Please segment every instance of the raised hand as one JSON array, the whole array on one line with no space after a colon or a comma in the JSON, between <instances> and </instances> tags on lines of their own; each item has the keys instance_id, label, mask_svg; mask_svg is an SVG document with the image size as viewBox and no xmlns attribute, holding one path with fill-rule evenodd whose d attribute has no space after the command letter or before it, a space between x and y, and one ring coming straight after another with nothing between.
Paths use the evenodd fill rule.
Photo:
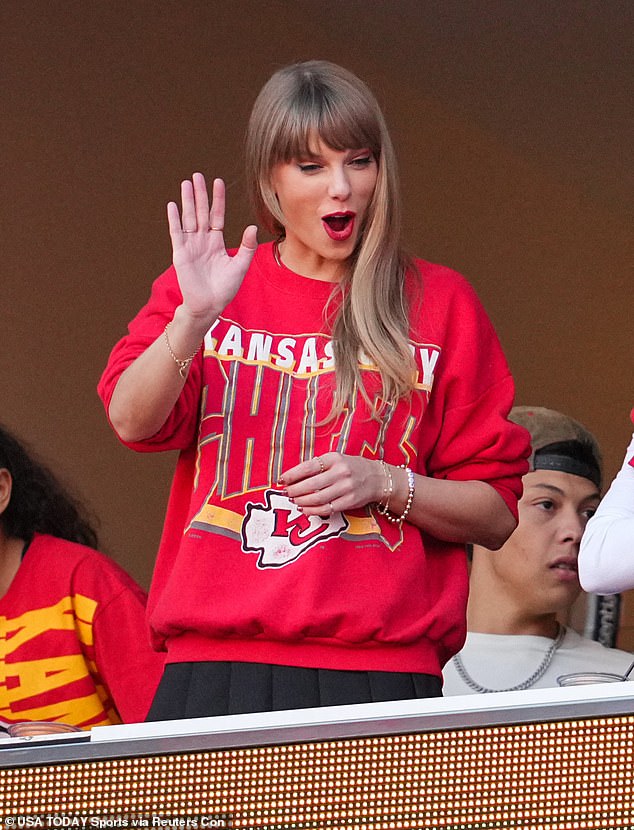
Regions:
<instances>
[{"instance_id":1,"label":"raised hand","mask_svg":"<svg viewBox=\"0 0 634 830\"><path fill-rule=\"evenodd\" d=\"M225 211L225 185L221 179L214 179L211 210L205 178L201 173L194 173L191 180L184 180L181 185L182 213L175 202L169 202L167 206L168 221L173 253L173 260L183 298L183 310L194 320L205 325L210 325L237 293L257 247L257 228L249 225L244 231L239 249L233 257L228 256L223 235Z\"/></svg>"}]
</instances>

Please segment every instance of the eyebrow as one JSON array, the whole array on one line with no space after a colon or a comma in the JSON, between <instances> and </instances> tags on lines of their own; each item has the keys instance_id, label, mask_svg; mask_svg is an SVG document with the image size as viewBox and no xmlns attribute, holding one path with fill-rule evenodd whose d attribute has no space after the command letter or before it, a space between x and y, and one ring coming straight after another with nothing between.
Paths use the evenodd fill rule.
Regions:
<instances>
[{"instance_id":1,"label":"eyebrow","mask_svg":"<svg viewBox=\"0 0 634 830\"><path fill-rule=\"evenodd\" d=\"M295 158L299 160L303 159L308 160L323 160L323 154L317 149L308 148L302 153L298 153ZM343 150L336 152L348 152L354 155L366 153L371 156L374 155L370 147L366 146L362 146L358 148L346 148Z\"/></svg>"},{"instance_id":2,"label":"eyebrow","mask_svg":"<svg viewBox=\"0 0 634 830\"><path fill-rule=\"evenodd\" d=\"M565 497L565 492L560 488L554 485L538 482L540 483L531 484L525 487L525 491L536 489L542 489ZM601 495L597 490L595 492L587 495L582 501L588 501L594 499L600 499Z\"/></svg>"}]
</instances>

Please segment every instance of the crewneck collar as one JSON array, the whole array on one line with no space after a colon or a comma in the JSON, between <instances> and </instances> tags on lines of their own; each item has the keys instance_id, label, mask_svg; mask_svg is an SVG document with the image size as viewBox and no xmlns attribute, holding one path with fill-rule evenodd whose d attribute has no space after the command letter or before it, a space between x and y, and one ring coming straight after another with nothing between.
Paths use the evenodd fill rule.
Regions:
<instances>
[{"instance_id":1,"label":"crewneck collar","mask_svg":"<svg viewBox=\"0 0 634 830\"><path fill-rule=\"evenodd\" d=\"M258 248L257 257L265 278L280 292L292 295L296 298L301 297L303 301L308 300L323 304L332 295L337 293L338 283L330 282L316 279L298 274L285 266L283 261L277 262L274 253L273 243L263 243Z\"/></svg>"}]
</instances>

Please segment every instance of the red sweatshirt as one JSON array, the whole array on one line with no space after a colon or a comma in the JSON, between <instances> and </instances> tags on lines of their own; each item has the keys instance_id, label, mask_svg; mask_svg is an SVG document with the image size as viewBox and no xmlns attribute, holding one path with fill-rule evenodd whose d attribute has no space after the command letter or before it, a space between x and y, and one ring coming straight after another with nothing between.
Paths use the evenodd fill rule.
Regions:
<instances>
[{"instance_id":1,"label":"red sweatshirt","mask_svg":"<svg viewBox=\"0 0 634 830\"><path fill-rule=\"evenodd\" d=\"M304 460L331 451L376 458L437 478L485 481L497 490L515 515L528 453L528 433L505 419L513 401L513 383L494 330L470 285L454 271L421 261L422 301L412 303L411 347L418 370L415 392L378 421L371 419L362 397L334 423L322 423L330 408L334 372L333 351L323 313L333 285L302 277L277 264L270 244L260 246L238 294L210 330L190 370L183 392L162 429L150 439L130 445L139 451L180 450L149 601L150 619L157 643L168 650L167 661L236 660L339 669L405 671L439 674L444 663L463 643L468 582L464 546L435 540L411 524L391 525L372 507L324 518L305 518L275 485L283 471ZM129 333L114 349L98 389L107 409L120 373L161 334L182 299L173 268L156 280L150 300L129 326ZM362 376L371 399L380 393L379 373L366 365Z\"/></svg>"},{"instance_id":2,"label":"red sweatshirt","mask_svg":"<svg viewBox=\"0 0 634 830\"><path fill-rule=\"evenodd\" d=\"M6 594L0 598L0 720L4 723L37 720L60 721L87 728L111 723L144 721L163 670L163 657L151 649L145 613L145 593L115 562L90 548L48 535L36 533Z\"/></svg>"}]
</instances>

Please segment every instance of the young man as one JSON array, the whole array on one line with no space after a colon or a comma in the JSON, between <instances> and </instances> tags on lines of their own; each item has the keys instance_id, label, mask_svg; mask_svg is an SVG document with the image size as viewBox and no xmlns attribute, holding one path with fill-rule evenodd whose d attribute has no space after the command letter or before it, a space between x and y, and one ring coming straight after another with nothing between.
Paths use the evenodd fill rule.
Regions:
<instances>
[{"instance_id":1,"label":"young man","mask_svg":"<svg viewBox=\"0 0 634 830\"><path fill-rule=\"evenodd\" d=\"M609 649L567 628L557 620L568 612L581 590L577 569L579 546L586 524L599 505L601 484L601 456L595 439L581 424L557 412L543 408L515 407L509 417L530 431L532 450L529 472L523 478L524 492L519 505L519 524L505 545L496 552L474 545L470 579L467 640L464 648L444 669L444 695L481 693L556 686L558 676L574 672L608 672L622 675L632 662L632 654L614 649Z\"/></svg>"}]
</instances>

